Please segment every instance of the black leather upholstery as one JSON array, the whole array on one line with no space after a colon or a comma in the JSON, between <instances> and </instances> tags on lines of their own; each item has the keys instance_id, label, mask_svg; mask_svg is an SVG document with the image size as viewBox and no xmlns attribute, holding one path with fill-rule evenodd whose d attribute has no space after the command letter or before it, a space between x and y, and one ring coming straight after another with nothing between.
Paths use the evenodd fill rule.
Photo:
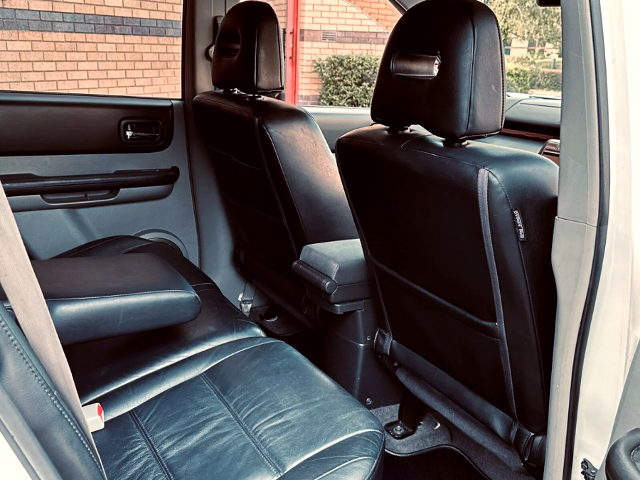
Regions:
<instances>
[{"instance_id":1,"label":"black leather upholstery","mask_svg":"<svg viewBox=\"0 0 640 480\"><path fill-rule=\"evenodd\" d=\"M284 86L283 54L278 19L273 9L266 2L248 1L236 5L227 12L220 27L212 57L212 84L219 89L236 89L249 94L262 94L282 91Z\"/></svg>"},{"instance_id":2,"label":"black leather upholstery","mask_svg":"<svg viewBox=\"0 0 640 480\"><path fill-rule=\"evenodd\" d=\"M187 322L196 318L201 310L200 300L194 290L178 272L159 257L148 254L133 254L125 258L121 256L54 259L31 262L41 287L62 344L67 345L151 330ZM5 306L10 307L4 293L0 291Z\"/></svg>"},{"instance_id":3,"label":"black leather upholstery","mask_svg":"<svg viewBox=\"0 0 640 480\"><path fill-rule=\"evenodd\" d=\"M336 309L345 308L339 304L353 303L347 308L362 310L362 306L356 305L356 302L374 297L373 285L371 281L361 244L359 239L347 240L305 245L299 259L292 265L292 271L302 279L307 287L307 294L310 299L321 306L328 307L324 302L334 305Z\"/></svg>"},{"instance_id":4,"label":"black leather upholstery","mask_svg":"<svg viewBox=\"0 0 640 480\"><path fill-rule=\"evenodd\" d=\"M119 254L146 253L155 255L170 265L187 280L198 295L202 303L200 315L193 321L147 332L134 333L113 338L93 341L66 347L65 350L82 402L89 403L99 396L126 386L135 380L204 350L227 342L249 337L263 337L264 333L225 298L213 281L178 252L167 245L129 236L118 236L95 241L60 255L59 258L71 257L112 257Z\"/></svg>"},{"instance_id":5,"label":"black leather upholstery","mask_svg":"<svg viewBox=\"0 0 640 480\"><path fill-rule=\"evenodd\" d=\"M11 401L62 478L66 480L165 478L192 480L215 478L235 479L264 478L306 479L317 478L381 479L383 439L382 427L372 414L292 348L279 341L258 337L241 339L188 356L162 370L142 376L126 387L111 392L97 399L104 406L107 420L104 429L93 434L106 474L102 470L99 457L90 439L84 437L73 414L56 394L48 377L10 314L0 304L0 382L3 402Z\"/></svg>"},{"instance_id":6,"label":"black leather upholstery","mask_svg":"<svg viewBox=\"0 0 640 480\"><path fill-rule=\"evenodd\" d=\"M195 97L193 105L196 122L209 150L227 206L237 243L236 261L247 277L257 277L293 304L298 303L304 291L290 268L306 244L354 238L357 234L333 156L316 122L306 111L273 98L255 96L230 91L231 88L243 89L246 82L261 75L248 69L249 61L240 68L222 66L219 71L214 60L214 84L226 88L226 92L204 92ZM249 1L230 8L221 26L221 32L238 29L240 25L262 25L258 30L272 32L263 25L278 21L269 4ZM256 48L261 52L268 52L280 39L276 29L271 33L260 34L256 39L272 46L247 46L241 41L239 49L249 48L249 56ZM281 57L265 59L266 53L259 53L259 64L274 67L279 64ZM217 51L226 48L220 44L226 36L218 34Z\"/></svg>"},{"instance_id":7,"label":"black leather upholstery","mask_svg":"<svg viewBox=\"0 0 640 480\"><path fill-rule=\"evenodd\" d=\"M551 264L551 242L557 202L558 167L545 157L503 147L473 142L456 146L433 135L377 125L353 131L337 141L338 163L363 242L363 249L377 281L386 319L385 330L390 330L393 340L471 390L475 394L451 399L471 412L490 409L474 403L482 401L501 410L514 421L506 436L515 442L517 432L526 432L525 437L546 432L549 388L556 305L555 287ZM455 60L448 68L470 73L470 65L501 66L502 50L496 42L499 29L489 8L479 2L462 0L428 0L408 10L396 27L391 38L414 38L413 52L422 53L437 47L443 56L442 65ZM487 82L498 89L497 96L477 88L451 105L435 101L427 81L411 85L412 98L401 97L399 79L377 84L374 106L386 95L396 103L394 108L384 100L382 112L387 124L408 125L415 121L452 139L491 134L500 126L499 115L486 105L495 101L501 111L504 92L494 73L487 73ZM460 76L445 76L453 84L440 89L443 96L471 84ZM420 361L406 362L407 366L432 383L443 377L420 367ZM444 36L449 43L432 44L431 30L424 25L434 26L434 32L454 32L458 37ZM466 111L484 111L488 120L471 121L467 130L454 126L467 124ZM386 45L385 59L409 45L395 40ZM397 352L389 341L382 343L392 358ZM449 51L468 52L450 58ZM416 117L414 105L426 112Z\"/></svg>"},{"instance_id":8,"label":"black leather upholstery","mask_svg":"<svg viewBox=\"0 0 640 480\"><path fill-rule=\"evenodd\" d=\"M352 239L349 240L306 245L300 256L300 260L327 276L339 286L343 286L360 283L365 283L369 281L369 276L360 240L358 239Z\"/></svg>"},{"instance_id":9,"label":"black leather upholstery","mask_svg":"<svg viewBox=\"0 0 640 480\"><path fill-rule=\"evenodd\" d=\"M369 480L381 480L384 438L381 424L362 405L287 344L263 336L260 330L229 304L200 271L169 246L124 236L100 240L63 254L70 257L110 255L143 251L154 253L188 276L203 300L202 315L192 322L151 332L135 334L68 347L66 351L84 403L100 402L105 411L105 428L93 434L97 449L79 433L77 421L59 398L10 313L0 304L0 405L5 405L5 391L63 479L157 479L193 480L214 478L237 479L257 478L299 480L311 478ZM98 452L107 475L102 474Z\"/></svg>"},{"instance_id":10,"label":"black leather upholstery","mask_svg":"<svg viewBox=\"0 0 640 480\"><path fill-rule=\"evenodd\" d=\"M107 472L112 479L163 478L202 479L206 478L243 479L296 479L329 478L370 479L381 473L380 462L383 445L381 427L373 415L288 345L272 339L250 338L227 343L183 360L153 375L145 376L125 390L98 399L109 416L105 430L93 434Z\"/></svg>"},{"instance_id":11,"label":"black leather upholstery","mask_svg":"<svg viewBox=\"0 0 640 480\"><path fill-rule=\"evenodd\" d=\"M504 120L504 66L500 33L495 16L487 6L476 0L461 1L427 0L411 8L411 15L402 15L390 36L382 58L372 102L372 117L376 122L396 128L419 124L434 134L452 141L486 136L500 131ZM435 77L427 75L436 57L439 63Z\"/></svg>"}]
</instances>

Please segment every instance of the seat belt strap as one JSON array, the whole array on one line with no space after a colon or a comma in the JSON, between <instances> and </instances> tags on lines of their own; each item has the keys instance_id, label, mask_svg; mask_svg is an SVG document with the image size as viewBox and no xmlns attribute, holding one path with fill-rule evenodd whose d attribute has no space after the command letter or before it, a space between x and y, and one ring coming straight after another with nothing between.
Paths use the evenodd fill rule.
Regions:
<instances>
[{"instance_id":1,"label":"seat belt strap","mask_svg":"<svg viewBox=\"0 0 640 480\"><path fill-rule=\"evenodd\" d=\"M78 423L95 449L95 445L83 413L81 404L69 366L44 297L28 256L13 214L1 183L0 184L0 283L9 301L24 335L51 379L58 395L63 399L75 416Z\"/></svg>"},{"instance_id":2,"label":"seat belt strap","mask_svg":"<svg viewBox=\"0 0 640 480\"><path fill-rule=\"evenodd\" d=\"M375 352L381 355L390 356L393 339L392 334L382 329L378 328L375 335L373 344Z\"/></svg>"}]
</instances>

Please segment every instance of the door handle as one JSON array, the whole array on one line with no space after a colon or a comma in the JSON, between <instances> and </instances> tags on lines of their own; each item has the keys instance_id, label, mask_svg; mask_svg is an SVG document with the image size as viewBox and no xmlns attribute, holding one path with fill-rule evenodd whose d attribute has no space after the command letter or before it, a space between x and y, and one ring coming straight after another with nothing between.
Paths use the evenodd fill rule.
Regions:
<instances>
[{"instance_id":1,"label":"door handle","mask_svg":"<svg viewBox=\"0 0 640 480\"><path fill-rule=\"evenodd\" d=\"M162 142L164 135L164 130L162 122L158 119L154 118L130 118L121 120L119 129L120 133L120 138L123 143L130 144L154 144Z\"/></svg>"},{"instance_id":2,"label":"door handle","mask_svg":"<svg viewBox=\"0 0 640 480\"><path fill-rule=\"evenodd\" d=\"M139 132L132 130L126 130L125 133L127 140L145 139L153 141L158 139L160 134L158 133L151 133ZM131 128L131 125L127 126Z\"/></svg>"}]
</instances>

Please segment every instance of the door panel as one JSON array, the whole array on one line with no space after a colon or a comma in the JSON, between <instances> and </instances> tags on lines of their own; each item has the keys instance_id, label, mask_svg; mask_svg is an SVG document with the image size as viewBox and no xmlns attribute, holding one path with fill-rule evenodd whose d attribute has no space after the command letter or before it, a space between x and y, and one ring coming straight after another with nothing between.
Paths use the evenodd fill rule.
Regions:
<instances>
[{"instance_id":1,"label":"door panel","mask_svg":"<svg viewBox=\"0 0 640 480\"><path fill-rule=\"evenodd\" d=\"M0 135L0 178L6 181L12 207L29 253L35 259L48 258L87 242L114 235L136 235L147 238L161 238L174 242L193 263L199 264L199 251L185 135L183 103L179 101L117 97L7 93L0 96L0 121L4 128ZM136 125L134 129L151 127L157 119L162 123L162 132L149 143L128 144L121 140L122 120L149 121L147 125Z\"/></svg>"},{"instance_id":2,"label":"door panel","mask_svg":"<svg viewBox=\"0 0 640 480\"><path fill-rule=\"evenodd\" d=\"M156 100L119 97L106 97L51 94L1 93L0 98L0 156L23 155L98 153L111 153L150 152L165 150L171 143L173 134L172 101L167 99ZM127 140L121 128L127 125L134 125L136 121L156 125L158 136L153 138L151 142L135 138Z\"/></svg>"}]
</instances>

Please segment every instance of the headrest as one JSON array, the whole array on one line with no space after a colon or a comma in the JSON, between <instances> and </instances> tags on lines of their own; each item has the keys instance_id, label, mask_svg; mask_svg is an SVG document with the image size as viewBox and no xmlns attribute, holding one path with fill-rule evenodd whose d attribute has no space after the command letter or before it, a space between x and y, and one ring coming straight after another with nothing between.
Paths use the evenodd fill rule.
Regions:
<instances>
[{"instance_id":1,"label":"headrest","mask_svg":"<svg viewBox=\"0 0 640 480\"><path fill-rule=\"evenodd\" d=\"M235 4L224 17L218 32L212 56L212 84L219 89L236 89L249 94L273 93L283 90L283 58L279 23L275 12L269 3L259 1L248 1Z\"/></svg>"},{"instance_id":2,"label":"headrest","mask_svg":"<svg viewBox=\"0 0 640 480\"><path fill-rule=\"evenodd\" d=\"M401 18L391 33L382 58L372 101L372 117L374 121L399 129L418 123L433 134L454 142L496 134L502 129L504 114L504 63L502 42L496 17L488 7L477 0L425 0L408 10Z\"/></svg>"}]
</instances>

